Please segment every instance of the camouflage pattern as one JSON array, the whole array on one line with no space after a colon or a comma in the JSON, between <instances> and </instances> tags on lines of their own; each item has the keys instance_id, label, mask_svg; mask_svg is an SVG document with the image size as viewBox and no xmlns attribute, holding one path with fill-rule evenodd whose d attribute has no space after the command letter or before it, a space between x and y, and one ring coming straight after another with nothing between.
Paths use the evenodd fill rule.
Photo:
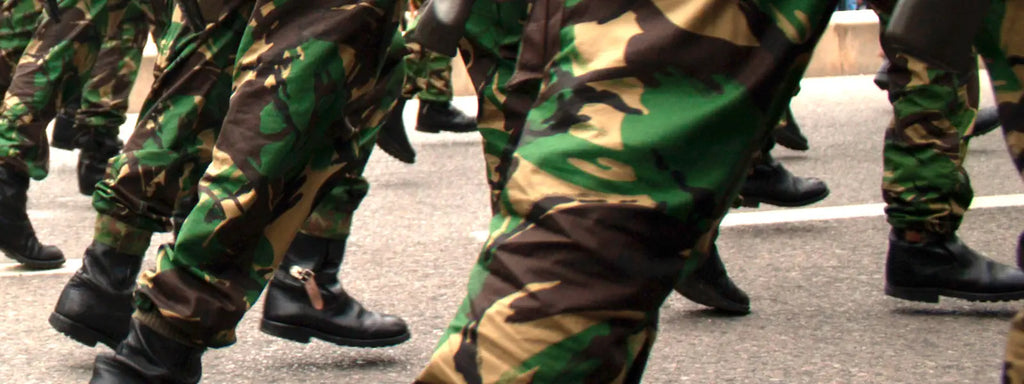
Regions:
<instances>
[{"instance_id":1,"label":"camouflage pattern","mask_svg":"<svg viewBox=\"0 0 1024 384\"><path fill-rule=\"evenodd\" d=\"M179 8L170 5L162 10L167 20L165 31L157 43L158 52L156 66L159 73L143 105L138 122L122 153L111 159L106 176L98 185L93 195L93 205L99 214L141 231L156 232L170 231L180 223L196 202L199 178L212 159L211 151L227 109L232 85L232 74L239 45L255 1L227 1L221 2L205 2L209 13L208 23L202 31L196 31L188 26ZM122 238L111 234L97 233L95 238Z\"/></svg>"},{"instance_id":2,"label":"camouflage pattern","mask_svg":"<svg viewBox=\"0 0 1024 384\"><path fill-rule=\"evenodd\" d=\"M992 0L985 26L975 42L975 48L983 59L994 89L1004 136L1011 158L1018 170L1024 175L1024 72L1020 58L1024 56L1024 34L1020 33L1020 24L1024 19L1024 1L1016 0ZM1024 383L1024 310L1013 318L1007 340L1003 379L1003 383Z\"/></svg>"},{"instance_id":3,"label":"camouflage pattern","mask_svg":"<svg viewBox=\"0 0 1024 384\"><path fill-rule=\"evenodd\" d=\"M61 19L59 23L44 15L40 20L31 42L18 62L11 84L0 108L0 163L7 165L38 180L44 178L48 171L48 148L45 130L46 126L56 115L57 108L80 91L96 59L102 43L124 20L126 15L140 8L128 6L133 0L63 0L59 3L61 11Z\"/></svg>"},{"instance_id":4,"label":"camouflage pattern","mask_svg":"<svg viewBox=\"0 0 1024 384\"><path fill-rule=\"evenodd\" d=\"M420 92L415 96L421 100L442 102L451 100L453 96L452 75L452 58L442 55L435 55L426 63L429 67L428 71L431 75L425 82L424 86Z\"/></svg>"},{"instance_id":5,"label":"camouflage pattern","mask_svg":"<svg viewBox=\"0 0 1024 384\"><path fill-rule=\"evenodd\" d=\"M16 67L20 58L32 39L33 33L42 13L41 2L30 0L11 0L3 2L0 6L0 92L6 92L10 85Z\"/></svg>"},{"instance_id":6,"label":"camouflage pattern","mask_svg":"<svg viewBox=\"0 0 1024 384\"><path fill-rule=\"evenodd\" d=\"M80 136L95 136L108 137L116 139L119 127L126 121L129 96L140 68L143 50L149 34L151 13L148 9L150 2L130 1L126 6L125 15L119 23L109 25L110 29L100 47L97 59L88 75L88 79L82 89L75 115L75 125Z\"/></svg>"},{"instance_id":7,"label":"camouflage pattern","mask_svg":"<svg viewBox=\"0 0 1024 384\"><path fill-rule=\"evenodd\" d=\"M945 234L955 233L973 196L967 175L962 165L967 146L964 136L973 125L977 110L977 104L971 105L968 100L977 100L977 94L970 94L968 87L969 73L956 73L933 68L920 60L900 52L886 52L890 64L887 72L890 80L889 99L893 106L894 117L886 130L883 157L884 170L882 188L888 222L894 228ZM893 4L874 4L883 25L887 20Z\"/></svg>"},{"instance_id":8,"label":"camouflage pattern","mask_svg":"<svg viewBox=\"0 0 1024 384\"><path fill-rule=\"evenodd\" d=\"M786 105L835 6L835 1L794 0L729 2L565 1L535 1L519 58L519 74L538 70L544 84L529 114L511 159L507 180L499 195L500 208L491 223L491 233L470 276L467 296L417 383L517 382L639 382L655 335L659 308L681 274L701 261L694 248L703 250L719 220L734 199L751 158ZM681 111L679 105L695 106Z\"/></svg>"},{"instance_id":9,"label":"camouflage pattern","mask_svg":"<svg viewBox=\"0 0 1024 384\"><path fill-rule=\"evenodd\" d=\"M491 1L476 1L473 6L459 49L478 98L479 111L477 118L478 131L481 135L487 182L490 188L492 211L499 210L498 195L504 185L511 156L525 121L525 116L538 93L539 81L510 87L509 83L516 69L516 61L522 39L522 29L528 13L528 3L524 1L495 2Z\"/></svg>"},{"instance_id":10,"label":"camouflage pattern","mask_svg":"<svg viewBox=\"0 0 1024 384\"><path fill-rule=\"evenodd\" d=\"M220 347L235 342L234 328L244 313L256 301L290 243L322 193L321 186L344 184L360 173L367 153L360 150L374 131L354 128L379 126L389 111L380 109L380 72L404 2L335 0L316 2L259 0L241 39L230 106L212 151L212 161L198 185L198 203L182 224L174 244L160 248L155 271L146 271L140 276L136 317L156 331L194 345Z\"/></svg>"}]
</instances>

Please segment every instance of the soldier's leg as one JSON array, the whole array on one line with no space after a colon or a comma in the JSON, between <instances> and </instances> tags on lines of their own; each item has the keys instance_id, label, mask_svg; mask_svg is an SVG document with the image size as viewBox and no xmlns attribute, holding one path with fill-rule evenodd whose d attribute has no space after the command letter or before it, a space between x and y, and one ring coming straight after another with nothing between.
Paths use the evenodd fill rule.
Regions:
<instances>
[{"instance_id":1,"label":"soldier's leg","mask_svg":"<svg viewBox=\"0 0 1024 384\"><path fill-rule=\"evenodd\" d=\"M133 306L131 299L144 254L149 245L152 233L170 231L193 206L199 177L211 159L210 151L226 110L231 88L235 56L254 2L226 2L217 12L212 11L205 29L196 31L185 25L181 11L173 12L174 8L153 8L153 13L165 18L166 32L158 41L158 75L148 96L138 123L123 153L116 156L110 164L106 178L99 184L93 196L93 204L98 213L93 242L85 252L82 267L64 287L50 320L53 328L90 347L98 341L114 348L126 336Z\"/></svg>"},{"instance_id":2,"label":"soldier's leg","mask_svg":"<svg viewBox=\"0 0 1024 384\"><path fill-rule=\"evenodd\" d=\"M232 102L213 151L213 161L200 182L200 201L187 217L173 246L162 247L155 271L143 272L137 294L139 304L129 336L119 347L116 356L99 356L93 374L145 375L151 378L172 374L184 381L199 380L199 357L204 348L227 346L235 341L234 328L246 310L256 301L303 221L311 211L320 185L345 176L335 159L335 147L352 141L347 132L339 132L340 111L363 102L364 90L371 88L397 22L397 4L390 1L361 1L355 8L346 0L320 2L259 0L242 41ZM165 352L185 357L167 361ZM153 366L140 367L142 361L158 363Z\"/></svg>"},{"instance_id":3,"label":"soldier's leg","mask_svg":"<svg viewBox=\"0 0 1024 384\"><path fill-rule=\"evenodd\" d=\"M992 2L989 20L999 21L985 25L976 42L976 48L983 58L994 88L996 101L1004 136L1012 160L1024 178L1024 74L1020 61L1016 59L1024 55L1024 36L1017 30L1007 28L1024 20L1024 4L1018 0L997 0ZM1024 311L1020 311L1011 322L1005 353L1003 383L1024 384ZM1017 255L1019 265L1024 265L1024 244L1018 242ZM1024 232L1020 238L1024 241Z\"/></svg>"},{"instance_id":4,"label":"soldier's leg","mask_svg":"<svg viewBox=\"0 0 1024 384\"><path fill-rule=\"evenodd\" d=\"M33 1L5 1L0 7L0 92L6 92L10 85L13 77L15 68L23 53L31 41L37 24L42 14L41 2Z\"/></svg>"},{"instance_id":5,"label":"soldier's leg","mask_svg":"<svg viewBox=\"0 0 1024 384\"><path fill-rule=\"evenodd\" d=\"M829 190L825 182L815 177L800 177L793 174L770 154L776 142L773 137L777 128L773 127L772 133L754 155L753 162L750 172L741 189L742 205L749 207L757 207L762 203L785 207L799 207L809 205L820 201L829 195Z\"/></svg>"},{"instance_id":6,"label":"soldier's leg","mask_svg":"<svg viewBox=\"0 0 1024 384\"><path fill-rule=\"evenodd\" d=\"M378 127L363 129L354 141L354 151L343 151L338 160L347 163L344 168L345 177L321 188L322 197L291 244L267 289L260 329L265 333L291 340L305 343L314 337L340 345L364 347L380 347L393 345L409 340L410 334L404 321L394 316L368 311L344 289L339 273L345 254L353 216L368 191L369 185L362 174L376 139ZM345 159L344 153L357 153L356 159Z\"/></svg>"},{"instance_id":7,"label":"soldier's leg","mask_svg":"<svg viewBox=\"0 0 1024 384\"><path fill-rule=\"evenodd\" d=\"M1010 300L1024 298L1024 271L994 261L974 251L958 239L956 232L973 197L973 192L963 164L968 142L962 139L972 128L976 112L977 88L968 86L975 75L970 72L960 73L938 70L911 55L887 50L890 101L893 105L894 117L886 131L883 158L884 171L882 188L888 222L892 226L886 263L885 291L887 295L913 301L937 302L940 295L973 300ZM985 270L982 274L967 272ZM883 9L881 19L887 19Z\"/></svg>"},{"instance_id":8,"label":"soldier's leg","mask_svg":"<svg viewBox=\"0 0 1024 384\"><path fill-rule=\"evenodd\" d=\"M64 257L57 248L41 246L26 214L26 203L29 178L42 179L48 171L48 150L45 127L54 116L56 100L63 91L80 89L82 76L92 65L108 24L119 22L126 0L65 0L60 3L62 19L58 22L44 15L35 29L32 41L20 59L0 109L0 203L3 207L0 217L11 230L0 233L0 248L11 257L31 267L50 268L64 264Z\"/></svg>"},{"instance_id":9,"label":"soldier's leg","mask_svg":"<svg viewBox=\"0 0 1024 384\"><path fill-rule=\"evenodd\" d=\"M474 118L468 116L451 104L452 92L452 60L445 57L439 57L429 64L433 69L431 78L428 82L431 86L418 93L419 105L417 116L416 130L421 132L436 133L441 131L456 132L471 132L477 129L477 124Z\"/></svg>"},{"instance_id":10,"label":"soldier's leg","mask_svg":"<svg viewBox=\"0 0 1024 384\"><path fill-rule=\"evenodd\" d=\"M467 297L418 381L434 383L525 379L534 382L638 382L653 341L658 309L688 261L678 254L693 247L733 201L754 150L784 105L775 101L792 92L803 69L793 59L809 53L826 24L835 2L775 1L760 9L746 3L710 2L697 14L683 11L684 4L629 3L615 8L582 0L561 13L556 4L545 4L549 14L566 15L560 31L561 51L552 52L541 97L530 113L514 157L515 165L499 198L504 211L493 218L490 236L470 277ZM747 17L765 21L765 30L749 31ZM639 46L661 52L678 52L677 56L646 56ZM680 117L678 104L704 106ZM713 40L718 44L714 55L698 47ZM771 54L764 48L785 49L786 54ZM795 27L800 33L784 33L783 28ZM660 43L672 50L656 49Z\"/></svg>"},{"instance_id":11,"label":"soldier's leg","mask_svg":"<svg viewBox=\"0 0 1024 384\"><path fill-rule=\"evenodd\" d=\"M125 122L128 108L128 99L141 65L142 52L148 36L149 26L145 14L136 2L132 1L127 5L124 17L112 34L104 41L99 52L99 56L81 93L81 100L76 111L75 128L75 147L80 149L77 167L78 184L80 193L91 196L96 184L103 176L108 160L119 152L123 145L118 136L119 127Z\"/></svg>"},{"instance_id":12,"label":"soldier's leg","mask_svg":"<svg viewBox=\"0 0 1024 384\"><path fill-rule=\"evenodd\" d=\"M130 0L64 0L59 2L61 15L60 22L43 15L35 31L32 42L21 57L10 86L0 108L0 165L38 180L44 178L47 172L48 149L45 128L55 114L55 103L65 89L80 89L84 76L91 68L109 25L119 23Z\"/></svg>"}]
</instances>

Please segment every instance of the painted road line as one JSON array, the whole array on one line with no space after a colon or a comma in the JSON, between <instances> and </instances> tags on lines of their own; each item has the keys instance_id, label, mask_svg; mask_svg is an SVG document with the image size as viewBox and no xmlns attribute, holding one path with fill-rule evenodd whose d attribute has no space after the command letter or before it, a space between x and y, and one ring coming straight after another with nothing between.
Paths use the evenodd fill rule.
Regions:
<instances>
[{"instance_id":1,"label":"painted road line","mask_svg":"<svg viewBox=\"0 0 1024 384\"><path fill-rule=\"evenodd\" d=\"M754 225L764 225L810 221L818 221L861 218L884 216L884 203L879 203L867 204L811 208L781 209L728 213L722 223L722 227L728 227ZM1024 206L1024 194L1013 194L1011 195L1002 195L975 197L969 209L981 209ZM475 231L470 233L471 237L481 242L485 241L488 235L488 231Z\"/></svg>"},{"instance_id":2,"label":"painted road line","mask_svg":"<svg viewBox=\"0 0 1024 384\"><path fill-rule=\"evenodd\" d=\"M726 227L750 225L761 225L813 221L833 220L884 216L884 203L879 203L871 204L853 205L829 207L789 209L779 209L775 210L731 213L725 216L721 227ZM1020 206L1024 206L1024 194L1014 194L1012 195L1003 195L976 197L969 209L983 209Z\"/></svg>"},{"instance_id":3,"label":"painted road line","mask_svg":"<svg viewBox=\"0 0 1024 384\"><path fill-rule=\"evenodd\" d=\"M884 216L884 204L880 203L827 207L790 209L778 209L762 211L738 212L728 214L723 221L722 227L778 224L811 221L821 221ZM0 277L74 273L81 265L81 259L71 259L60 269L37 271L23 269L16 263L0 264ZM1003 195L976 197L973 201L970 209L983 209L1024 206L1024 194L1015 194L1011 195ZM485 241L488 235L488 231L471 231L470 236L479 242ZM50 214L44 211L32 214L33 218Z\"/></svg>"}]
</instances>

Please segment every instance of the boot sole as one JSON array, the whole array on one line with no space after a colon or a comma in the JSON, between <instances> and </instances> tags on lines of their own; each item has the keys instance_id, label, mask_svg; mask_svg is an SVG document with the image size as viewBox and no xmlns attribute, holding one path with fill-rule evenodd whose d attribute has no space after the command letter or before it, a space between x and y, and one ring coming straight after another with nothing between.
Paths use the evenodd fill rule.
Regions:
<instances>
[{"instance_id":1,"label":"boot sole","mask_svg":"<svg viewBox=\"0 0 1024 384\"><path fill-rule=\"evenodd\" d=\"M716 294L709 289L698 284L688 283L684 283L684 287L676 287L675 291L684 297L694 302L727 314L741 316L749 314L751 312L749 304L745 304L733 301L721 295Z\"/></svg>"},{"instance_id":2,"label":"boot sole","mask_svg":"<svg viewBox=\"0 0 1024 384\"><path fill-rule=\"evenodd\" d=\"M1012 301L1024 299L1024 291L1020 291L999 293L977 293L935 288L913 288L892 286L887 284L885 287L885 294L889 296L905 300L911 301L933 303L938 303L941 296L961 299L974 302L989 302Z\"/></svg>"},{"instance_id":3,"label":"boot sole","mask_svg":"<svg viewBox=\"0 0 1024 384\"><path fill-rule=\"evenodd\" d=\"M48 321L52 328L77 342L89 347L95 347L98 341L112 349L116 349L120 341L106 335L89 327L83 325L53 311L49 317Z\"/></svg>"},{"instance_id":4,"label":"boot sole","mask_svg":"<svg viewBox=\"0 0 1024 384\"><path fill-rule=\"evenodd\" d=\"M743 207L756 208L762 203L782 207L800 207L809 205L820 201L829 196L830 191L826 190L823 194L811 197L804 200L793 202L779 201L768 199L763 199L749 198L743 195L742 204Z\"/></svg>"},{"instance_id":5,"label":"boot sole","mask_svg":"<svg viewBox=\"0 0 1024 384\"><path fill-rule=\"evenodd\" d=\"M60 268L66 261L66 259L47 261L43 261L24 257L17 253L0 247L0 252L2 252L8 257L18 262L28 269L37 269L41 270L46 269L53 269Z\"/></svg>"},{"instance_id":6,"label":"boot sole","mask_svg":"<svg viewBox=\"0 0 1024 384\"><path fill-rule=\"evenodd\" d=\"M311 338L317 338L341 346L369 348L393 346L407 341L411 336L408 332L399 336L377 339L357 339L345 338L323 333L309 328L296 326L263 319L260 325L260 331L273 336L302 343L309 343Z\"/></svg>"},{"instance_id":7,"label":"boot sole","mask_svg":"<svg viewBox=\"0 0 1024 384\"><path fill-rule=\"evenodd\" d=\"M456 133L465 133L474 132L478 131L478 126L471 129L467 128L453 128L449 126L422 125L418 124L415 128L416 131L427 133L438 133L442 131Z\"/></svg>"}]
</instances>

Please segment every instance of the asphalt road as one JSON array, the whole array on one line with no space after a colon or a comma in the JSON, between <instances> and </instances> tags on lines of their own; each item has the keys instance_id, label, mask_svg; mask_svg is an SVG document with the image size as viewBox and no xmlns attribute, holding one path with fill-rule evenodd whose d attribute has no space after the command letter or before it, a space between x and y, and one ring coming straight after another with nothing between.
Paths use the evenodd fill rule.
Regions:
<instances>
[{"instance_id":1,"label":"asphalt road","mask_svg":"<svg viewBox=\"0 0 1024 384\"><path fill-rule=\"evenodd\" d=\"M869 214L853 219L818 219L727 227L721 232L720 248L731 275L752 297L753 314L743 317L724 317L675 295L663 306L659 336L643 381L650 383L989 383L998 381L1008 320L1022 303L976 303L947 299L936 305L905 302L883 296L882 281L888 229L883 217ZM342 275L348 290L370 308L402 316L411 326L414 338L399 347L380 349L343 348L317 341L307 345L274 338L257 331L263 303L258 303L239 326L239 343L229 348L209 351L204 358L204 383L409 383L429 357L435 343L462 296L467 275L481 244L478 232L487 228L488 210L478 136L474 134L416 134L412 137L419 152L417 165L407 166L378 153L366 171L373 188L358 213ZM812 143L810 152L776 149L776 154L795 174L822 177L833 192L818 208L880 203L881 139L890 111L885 95L871 84L869 76L807 79L794 103L795 114ZM85 348L51 330L46 321L59 292L74 268L48 274L27 274L0 256L0 383L74 383L88 381L94 356L107 348ZM31 187L30 213L42 240L60 246L70 258L78 259L91 239L94 215L87 198L77 194L74 179L74 153L55 150L50 178ZM1018 195L1008 207L971 210L960 233L968 245L1010 264L1024 210ZM1021 192L1021 181L1008 160L1000 134L991 134L974 141L967 162L977 196L1015 195ZM472 100L459 100L461 106L472 106ZM411 125L414 108L405 115ZM153 248L168 237L155 238ZM732 213L743 216L749 208Z\"/></svg>"}]
</instances>

